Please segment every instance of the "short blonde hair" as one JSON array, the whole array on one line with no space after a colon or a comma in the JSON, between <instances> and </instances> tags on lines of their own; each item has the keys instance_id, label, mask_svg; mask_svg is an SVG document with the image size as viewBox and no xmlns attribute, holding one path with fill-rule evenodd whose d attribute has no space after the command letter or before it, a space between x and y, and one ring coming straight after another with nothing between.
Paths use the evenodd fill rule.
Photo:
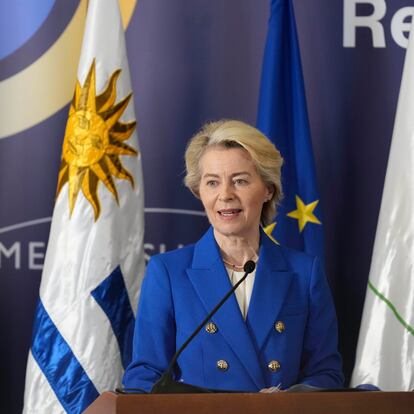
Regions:
<instances>
[{"instance_id":1,"label":"short blonde hair","mask_svg":"<svg viewBox=\"0 0 414 414\"><path fill-rule=\"evenodd\" d=\"M271 199L264 203L261 215L261 224L265 226L271 223L276 214L276 208L283 196L281 181L281 168L283 161L280 153L269 139L257 129L243 122L234 120L219 120L221 121L212 122L205 124L197 134L192 137L187 146L185 154L186 174L184 181L185 184L198 199L201 177L200 166L199 162L206 149L213 146L218 146L226 148L242 147L250 154L259 174L266 185L273 189L273 194Z\"/></svg>"}]
</instances>

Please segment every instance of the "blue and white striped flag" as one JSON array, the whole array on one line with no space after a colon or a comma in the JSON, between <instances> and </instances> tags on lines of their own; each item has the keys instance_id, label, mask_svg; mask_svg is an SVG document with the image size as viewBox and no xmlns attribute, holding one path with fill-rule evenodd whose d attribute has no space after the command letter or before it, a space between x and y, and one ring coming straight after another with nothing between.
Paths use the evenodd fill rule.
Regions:
<instances>
[{"instance_id":1,"label":"blue and white striped flag","mask_svg":"<svg viewBox=\"0 0 414 414\"><path fill-rule=\"evenodd\" d=\"M88 407L101 392L121 385L122 372L130 360L134 319L132 305L136 304L145 264L143 250L143 179L123 29L117 0L90 0L78 73L78 80L69 113L63 146L56 201L40 290L40 297L34 324L33 340L27 366L24 411L28 414L80 413Z\"/></svg>"}]
</instances>

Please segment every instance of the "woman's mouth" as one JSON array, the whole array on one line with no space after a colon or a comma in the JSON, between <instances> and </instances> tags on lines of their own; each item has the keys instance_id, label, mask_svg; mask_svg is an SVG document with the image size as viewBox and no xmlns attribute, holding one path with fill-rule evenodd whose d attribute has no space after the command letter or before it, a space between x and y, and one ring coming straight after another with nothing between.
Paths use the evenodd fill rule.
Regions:
<instances>
[{"instance_id":1,"label":"woman's mouth","mask_svg":"<svg viewBox=\"0 0 414 414\"><path fill-rule=\"evenodd\" d=\"M242 210L240 209L221 209L223 210L218 210L218 213L221 217L226 218L232 218L236 216L241 213Z\"/></svg>"}]
</instances>

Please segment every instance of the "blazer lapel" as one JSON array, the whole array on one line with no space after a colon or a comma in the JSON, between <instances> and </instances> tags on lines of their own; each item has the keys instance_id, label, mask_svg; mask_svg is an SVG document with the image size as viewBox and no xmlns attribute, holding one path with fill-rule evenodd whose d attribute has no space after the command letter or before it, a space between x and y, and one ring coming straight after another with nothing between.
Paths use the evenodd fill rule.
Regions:
<instances>
[{"instance_id":1,"label":"blazer lapel","mask_svg":"<svg viewBox=\"0 0 414 414\"><path fill-rule=\"evenodd\" d=\"M246 322L254 340L256 348L260 351L269 333L273 328L290 286L294 274L289 270L288 265L282 254L281 249L262 232L261 237L261 245L259 254L259 258L251 300L249 306Z\"/></svg>"},{"instance_id":2,"label":"blazer lapel","mask_svg":"<svg viewBox=\"0 0 414 414\"><path fill-rule=\"evenodd\" d=\"M192 268L187 269L188 276L207 313L211 311L229 290L232 286L220 256L219 249L215 241L212 229L210 229L196 245L195 248ZM258 353L254 346L250 333L242 316L235 296L233 293L218 311L212 319L218 327L219 331L245 368L250 377L259 389L263 388L265 384L258 357Z\"/></svg>"}]
</instances>

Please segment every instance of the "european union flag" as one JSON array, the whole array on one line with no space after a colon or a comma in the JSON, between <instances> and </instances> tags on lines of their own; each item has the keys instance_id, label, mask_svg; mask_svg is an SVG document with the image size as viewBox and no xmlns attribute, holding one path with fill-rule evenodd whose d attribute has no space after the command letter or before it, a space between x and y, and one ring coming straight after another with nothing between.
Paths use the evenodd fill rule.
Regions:
<instances>
[{"instance_id":1,"label":"european union flag","mask_svg":"<svg viewBox=\"0 0 414 414\"><path fill-rule=\"evenodd\" d=\"M266 229L279 243L308 253L324 260L324 247L322 221L311 142L297 34L292 0L272 0L269 25L262 72L257 127L272 140L280 151L284 159L282 170L282 182L285 197L278 209L277 222Z\"/></svg>"}]
</instances>

